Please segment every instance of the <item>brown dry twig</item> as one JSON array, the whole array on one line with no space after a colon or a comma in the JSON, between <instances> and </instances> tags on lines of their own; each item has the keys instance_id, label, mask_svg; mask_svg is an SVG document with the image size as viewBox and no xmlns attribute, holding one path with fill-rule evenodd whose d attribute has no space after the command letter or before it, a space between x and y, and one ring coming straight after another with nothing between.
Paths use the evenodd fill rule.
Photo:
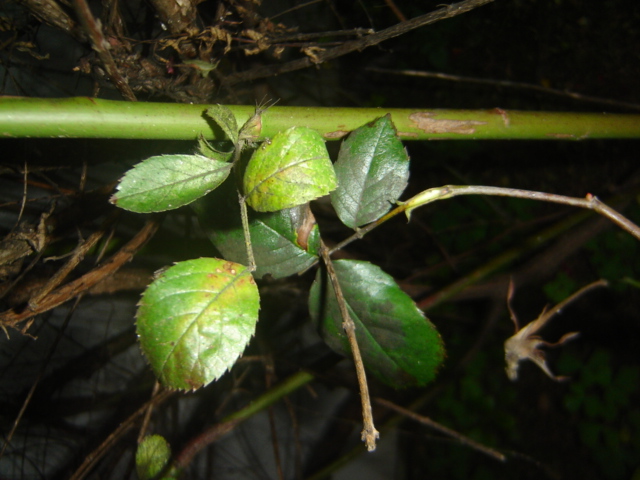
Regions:
<instances>
[{"instance_id":1,"label":"brown dry twig","mask_svg":"<svg viewBox=\"0 0 640 480\"><path fill-rule=\"evenodd\" d=\"M365 370L355 331L355 325L349 314L345 300L330 256L330 251L322 241L319 249L335 294L337 303L343 320L342 326L347 335L352 352L360 391L363 420L363 424L362 439L370 452L376 449L376 441L379 437L379 433L374 425L372 411Z\"/></svg>"},{"instance_id":2,"label":"brown dry twig","mask_svg":"<svg viewBox=\"0 0 640 480\"><path fill-rule=\"evenodd\" d=\"M83 462L70 478L70 480L80 480L85 478L99 461L115 444L122 436L135 426L139 418L145 414L151 407L157 407L174 395L176 392L171 390L163 389L157 393L153 394L151 399L146 402L118 426L96 449L86 456Z\"/></svg>"},{"instance_id":3,"label":"brown dry twig","mask_svg":"<svg viewBox=\"0 0 640 480\"><path fill-rule=\"evenodd\" d=\"M145 225L132 239L107 261L76 280L68 283L48 294L39 304L28 307L21 311L10 310L0 313L0 326L16 328L18 324L35 316L50 310L70 300L91 288L102 280L115 272L132 258L135 254L153 235L157 230L160 224L160 220L152 217Z\"/></svg>"},{"instance_id":4,"label":"brown dry twig","mask_svg":"<svg viewBox=\"0 0 640 480\"><path fill-rule=\"evenodd\" d=\"M21 0L20 3L24 4L34 16L49 25L60 29L80 41L86 41L86 36L76 23L61 7L55 0Z\"/></svg>"},{"instance_id":5,"label":"brown dry twig","mask_svg":"<svg viewBox=\"0 0 640 480\"><path fill-rule=\"evenodd\" d=\"M433 12L417 17L364 37L347 42L337 47L318 53L314 59L307 56L284 64L262 66L227 76L222 80L223 86L228 88L238 83L276 75L305 68L337 58L351 52L360 51L368 47L376 45L383 41L399 36L417 28L434 23L441 20L459 15L494 1L495 0L465 0L457 3L445 6Z\"/></svg>"},{"instance_id":6,"label":"brown dry twig","mask_svg":"<svg viewBox=\"0 0 640 480\"><path fill-rule=\"evenodd\" d=\"M81 242L71 254L70 259L51 277L48 280L34 295L32 295L28 302L30 308L35 308L48 296L50 292L63 282L69 273L81 262L88 251L96 245L99 240L103 237L106 232L107 228L113 224L120 213L116 211L109 215L97 231L93 232L85 241Z\"/></svg>"},{"instance_id":7,"label":"brown dry twig","mask_svg":"<svg viewBox=\"0 0 640 480\"><path fill-rule=\"evenodd\" d=\"M489 456L497 460L502 462L506 461L506 456L496 450L481 444L427 417L416 413L387 400L380 398L374 398L375 402L406 417L440 432L456 440L461 444L468 446Z\"/></svg>"}]
</instances>

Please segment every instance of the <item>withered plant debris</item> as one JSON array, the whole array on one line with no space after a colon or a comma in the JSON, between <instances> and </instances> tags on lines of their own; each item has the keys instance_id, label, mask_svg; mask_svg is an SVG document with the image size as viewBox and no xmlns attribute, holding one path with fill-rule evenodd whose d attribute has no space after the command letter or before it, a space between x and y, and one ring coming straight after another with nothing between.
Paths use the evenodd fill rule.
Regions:
<instances>
[{"instance_id":1,"label":"withered plant debris","mask_svg":"<svg viewBox=\"0 0 640 480\"><path fill-rule=\"evenodd\" d=\"M579 332L572 332L565 334L556 342L552 343L545 341L537 334L553 316L560 313L569 304L593 288L609 285L606 280L599 280L584 287L548 311L546 307L538 318L520 329L517 317L511 305L514 289L513 281L509 285L507 303L512 320L515 326L516 332L513 336L506 340L504 347L505 351L506 369L507 376L513 381L517 380L519 364L523 361L529 359L541 368L550 379L557 381L566 381L569 377L553 375L547 364L545 353L540 346L553 347L562 345L578 337Z\"/></svg>"}]
</instances>

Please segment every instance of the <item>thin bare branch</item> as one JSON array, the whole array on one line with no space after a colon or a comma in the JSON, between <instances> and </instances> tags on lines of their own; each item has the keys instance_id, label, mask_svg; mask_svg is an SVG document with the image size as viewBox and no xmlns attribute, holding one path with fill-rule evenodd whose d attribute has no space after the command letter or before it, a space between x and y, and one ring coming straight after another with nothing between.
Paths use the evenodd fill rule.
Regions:
<instances>
[{"instance_id":1,"label":"thin bare branch","mask_svg":"<svg viewBox=\"0 0 640 480\"><path fill-rule=\"evenodd\" d=\"M363 419L363 424L362 439L370 452L376 449L376 440L380 436L374 425L372 411L365 370L355 332L355 325L349 314L343 294L330 256L329 249L321 241L320 252L336 296L336 300L343 319L343 327L347 335L351 348L360 390Z\"/></svg>"},{"instance_id":2,"label":"thin bare branch","mask_svg":"<svg viewBox=\"0 0 640 480\"><path fill-rule=\"evenodd\" d=\"M433 12L400 23L376 33L354 40L345 43L337 47L316 54L313 59L306 57L279 65L260 66L250 70L230 75L223 79L223 85L228 88L238 83L276 75L305 68L337 58L351 52L359 51L389 39L399 36L417 28L434 23L441 20L459 15L494 1L495 0L465 0L461 2L445 6Z\"/></svg>"},{"instance_id":3,"label":"thin bare branch","mask_svg":"<svg viewBox=\"0 0 640 480\"><path fill-rule=\"evenodd\" d=\"M71 258L60 268L56 272L29 300L29 308L36 308L52 290L60 285L71 271L81 262L88 251L95 246L105 233L108 227L114 223L120 212L114 211L102 224L98 230L94 232L84 241L78 245L71 254Z\"/></svg>"},{"instance_id":4,"label":"thin bare branch","mask_svg":"<svg viewBox=\"0 0 640 480\"><path fill-rule=\"evenodd\" d=\"M640 228L621 214L605 204L592 194L587 194L585 198L579 198L541 192L489 186L464 186L449 185L425 190L400 205L379 219L361 228L355 233L335 246L331 251L332 253L359 239L363 236L392 218L401 213L405 213L408 218L414 209L431 203L435 201L448 199L462 195L483 195L511 197L562 204L592 210L604 216L640 240Z\"/></svg>"},{"instance_id":5,"label":"thin bare branch","mask_svg":"<svg viewBox=\"0 0 640 480\"><path fill-rule=\"evenodd\" d=\"M139 408L124 421L94 450L88 455L78 469L71 475L70 480L81 480L87 477L93 468L117 441L136 424L140 416L144 415L151 405L158 406L175 394L177 392L164 389L155 395L148 401Z\"/></svg>"},{"instance_id":6,"label":"thin bare branch","mask_svg":"<svg viewBox=\"0 0 640 480\"><path fill-rule=\"evenodd\" d=\"M425 416L421 415L381 398L375 398L374 401L379 404L417 422L434 429L456 440L462 444L468 446L497 460L502 462L506 461L506 456L498 451L477 442L472 439L461 434Z\"/></svg>"},{"instance_id":7,"label":"thin bare branch","mask_svg":"<svg viewBox=\"0 0 640 480\"><path fill-rule=\"evenodd\" d=\"M611 99L587 95L569 90L562 90L524 82L519 82L454 75L437 72L410 70L397 70L372 67L366 69L369 71L388 74L428 78L433 78L464 83L487 85L494 87L502 87L535 91L550 95L565 97L580 101L611 106L625 109L636 110L640 110L640 105L634 103L619 101Z\"/></svg>"}]
</instances>

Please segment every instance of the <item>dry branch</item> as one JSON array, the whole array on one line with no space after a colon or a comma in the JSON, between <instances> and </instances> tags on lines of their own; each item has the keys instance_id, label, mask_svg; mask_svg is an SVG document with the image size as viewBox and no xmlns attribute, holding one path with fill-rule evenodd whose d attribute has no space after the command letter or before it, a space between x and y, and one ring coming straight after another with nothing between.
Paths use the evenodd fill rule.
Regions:
<instances>
[{"instance_id":1,"label":"dry branch","mask_svg":"<svg viewBox=\"0 0 640 480\"><path fill-rule=\"evenodd\" d=\"M466 0L461 2L446 6L427 14L419 16L405 22L400 23L376 33L354 40L345 43L332 49L317 53L313 59L307 56L281 65L260 66L244 72L230 75L223 79L223 85L228 88L238 83L277 75L305 68L331 60L355 51L360 51L368 47L378 44L383 41L399 36L417 28L465 13L473 9L492 2L494 0Z\"/></svg>"}]
</instances>

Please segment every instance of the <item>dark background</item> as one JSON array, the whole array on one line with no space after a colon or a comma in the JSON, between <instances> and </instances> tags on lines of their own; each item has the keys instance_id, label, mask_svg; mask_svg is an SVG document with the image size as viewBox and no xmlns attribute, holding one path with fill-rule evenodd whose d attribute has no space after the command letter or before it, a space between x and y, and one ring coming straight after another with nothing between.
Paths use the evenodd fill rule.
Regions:
<instances>
[{"instance_id":1,"label":"dark background","mask_svg":"<svg viewBox=\"0 0 640 480\"><path fill-rule=\"evenodd\" d=\"M307 321L306 294L313 275L262 283L262 309L257 335L240 363L218 382L196 393L173 398L154 413L151 430L167 437L176 452L207 426L239 408L302 366L316 373L320 379L273 408L273 427L267 414L256 416L199 456L185 476L189 478L278 478L272 446L276 437L285 478L308 478L341 458L347 465L335 468L335 478L568 479L628 479L640 476L639 343L639 248L632 236L593 216L536 248L525 247L513 262L439 306L428 309L430 296L496 257L577 213L573 209L513 199L462 197L417 210L408 224L400 217L348 247L343 255L375 262L413 296L442 334L449 356L437 381L427 388L393 391L371 379L372 394L407 407L420 400L417 411L507 455L503 464L407 419L384 433L378 453L343 457L360 443L359 399L352 364L331 354ZM126 37L139 57L155 62L161 83L144 86L148 78L130 76L140 100L252 104L272 98L280 105L409 107L634 113L640 108L640 6L636 1L499 1L309 69L222 87L224 76L301 57L298 44L290 42L279 60L271 50L247 57L240 32L270 18L302 33L371 28L378 31L400 21L383 0L347 2L320 1L280 14L304 2L229 2L228 30L235 40L226 55L218 45L210 54L220 62L211 81L203 82L182 66L169 74L166 62L180 63L180 51L153 49L166 34L148 2L121 2ZM42 379L16 433L0 462L0 478L66 478L132 411L148 399L154 381L134 341L134 307L149 273L175 261L215 254L188 208L169 214L153 241L126 267L136 281L131 290L85 297L66 328L62 329L69 305L38 317L25 336L14 331L0 342L0 418L5 438L36 376ZM580 197L591 193L606 201L624 196L623 213L638 223L638 142L625 140L587 141L481 141L413 142L406 145L412 160L410 184L404 198L430 187L448 184L477 184L529 189ZM91 195L78 191L84 164L87 168L86 193L116 181L131 165L153 154L194 151L193 142L144 142L44 139L1 140L1 233L6 236L17 224L24 188L24 166L28 165L27 199L22 221L33 223L55 203L55 215L69 219L44 257L62 256L93 231L108 208L106 193ZM42 23L18 3L1 2L0 94L57 97L95 94L102 98L123 98L97 70L90 46ZM519 380L512 384L504 374L503 341L514 333L506 306L506 283L515 278L514 308L524 324L589 282L605 277L612 286L587 294L550 323L542 336L552 342L568 331L581 331L581 338L549 353L551 371L572 377L568 383L555 383L531 364L523 364ZM618 101L619 105L584 101L528 89L382 73L379 69L428 71L489 80L519 82ZM135 431L116 442L89 478L134 478ZM141 215L123 214L108 247L114 252L145 222ZM316 215L327 241L339 241L349 234L332 213L318 205ZM437 9L441 2L398 0L394 3L408 19ZM61 259L37 264L26 280L46 279L65 261ZM199 5L199 26L214 23L218 2L210 0ZM391 412L374 405L377 426L385 425ZM93 251L73 275L89 270L97 256ZM94 66L90 74L71 71L85 59ZM6 296L3 311L24 301ZM325 34L317 46L343 39ZM60 341L51 358L47 355L58 337Z\"/></svg>"}]
</instances>

